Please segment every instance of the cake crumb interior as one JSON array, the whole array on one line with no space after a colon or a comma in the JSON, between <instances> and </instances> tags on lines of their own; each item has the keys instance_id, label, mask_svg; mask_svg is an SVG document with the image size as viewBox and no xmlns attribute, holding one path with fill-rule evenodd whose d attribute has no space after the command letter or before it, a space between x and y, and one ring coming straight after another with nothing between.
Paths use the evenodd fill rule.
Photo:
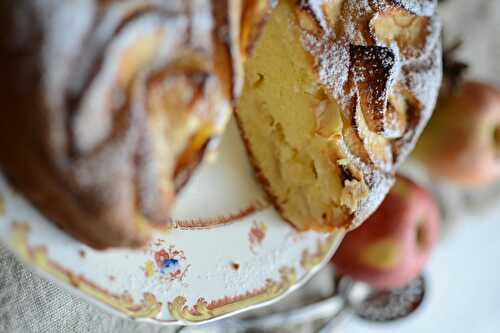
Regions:
<instances>
[{"instance_id":1,"label":"cake crumb interior","mask_svg":"<svg viewBox=\"0 0 500 333\"><path fill-rule=\"evenodd\" d=\"M284 217L301 229L329 230L344 223L358 207L360 201L367 196L368 190L359 171L346 161L341 149L343 122L340 106L333 98L327 95L318 78L313 58L303 46L295 8L291 1L280 1L271 16L256 47L254 55L245 66L246 79L242 96L237 107L237 116L255 164L269 192L274 198Z\"/></svg>"}]
</instances>

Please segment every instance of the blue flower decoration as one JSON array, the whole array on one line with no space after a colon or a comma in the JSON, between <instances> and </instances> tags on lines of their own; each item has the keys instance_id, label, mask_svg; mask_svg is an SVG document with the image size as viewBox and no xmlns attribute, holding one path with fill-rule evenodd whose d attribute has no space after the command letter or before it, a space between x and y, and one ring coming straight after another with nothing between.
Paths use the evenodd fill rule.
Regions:
<instances>
[{"instance_id":1,"label":"blue flower decoration","mask_svg":"<svg viewBox=\"0 0 500 333\"><path fill-rule=\"evenodd\" d=\"M163 266L160 270L160 272L164 274L167 273L174 271L179 265L179 260L172 258L171 258L163 261Z\"/></svg>"}]
</instances>

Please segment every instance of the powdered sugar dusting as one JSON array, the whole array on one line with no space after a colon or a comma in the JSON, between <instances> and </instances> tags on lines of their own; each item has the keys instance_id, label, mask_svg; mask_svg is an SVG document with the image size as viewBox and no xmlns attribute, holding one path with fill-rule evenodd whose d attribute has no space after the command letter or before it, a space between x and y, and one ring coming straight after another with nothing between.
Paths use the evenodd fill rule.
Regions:
<instances>
[{"instance_id":1,"label":"powdered sugar dusting","mask_svg":"<svg viewBox=\"0 0 500 333\"><path fill-rule=\"evenodd\" d=\"M373 170L373 166L362 161L359 157L354 154L344 141L338 141L338 145L343 153L352 164L361 171L364 176L364 180L371 190L370 194L364 200L359 203L358 210L352 222L352 228L359 226L380 204L394 183L395 179L394 175L391 173L377 172Z\"/></svg>"},{"instance_id":2,"label":"powdered sugar dusting","mask_svg":"<svg viewBox=\"0 0 500 333\"><path fill-rule=\"evenodd\" d=\"M309 8L313 12L319 23L321 27L324 31L329 31L330 29L329 25L328 25L326 20L322 9L322 5L324 4L324 0L302 0L301 2L301 6Z\"/></svg>"},{"instance_id":3,"label":"powdered sugar dusting","mask_svg":"<svg viewBox=\"0 0 500 333\"><path fill-rule=\"evenodd\" d=\"M375 112L372 125L380 121L383 129L390 126L386 126L387 98L395 92L395 88L403 86L410 97L416 100L418 105L411 105L407 111L416 114L406 115L414 120L398 138L394 132L384 130L377 134L386 138L387 147L380 147L381 151L395 150L394 160L388 165L381 165L373 161L364 161L352 151L344 141L343 151L353 164L361 170L368 185L373 191L361 204L362 209L356 219L358 223L363 221L367 214L377 207L394 181L394 170L407 157L432 113L436 101L442 74L440 36L440 21L436 13L436 0L344 0L342 14L339 18L342 28L338 37L330 27L323 27L328 21L324 19L323 7L327 0L307 1L315 20L324 28L320 35L304 31L302 37L304 46L314 58L319 78L330 94L341 105L343 113L350 119L356 119L351 114L356 106L352 101L354 96L361 96L357 84L372 80L364 94L372 99L373 103L381 106L380 112L369 110ZM413 15L430 17L428 27L425 46L413 54L418 55L413 58L405 58L395 40L389 45L380 45L371 28L371 21L381 12L391 8L402 8ZM349 54L352 46L367 50L363 55L366 65L354 60ZM381 52L369 53L370 47L379 45ZM367 136L360 138L366 148L370 146ZM375 130L371 125L370 130ZM380 66L375 68L369 66Z\"/></svg>"},{"instance_id":4,"label":"powdered sugar dusting","mask_svg":"<svg viewBox=\"0 0 500 333\"><path fill-rule=\"evenodd\" d=\"M345 98L345 91L344 86L348 79L348 75L350 63L348 48L343 45L335 42L327 37L321 40L316 36L310 33L303 33L303 41L310 53L314 55L320 78L320 79L329 89L332 95L338 100Z\"/></svg>"},{"instance_id":5,"label":"powdered sugar dusting","mask_svg":"<svg viewBox=\"0 0 500 333\"><path fill-rule=\"evenodd\" d=\"M414 128L409 131L401 138L395 142L398 152L398 159L394 162L398 167L407 158L430 118L433 112L435 104L437 100L442 77L442 69L441 44L437 43L432 51L431 55L427 58L419 62L409 65L404 66L403 70L406 74L404 83L412 93L419 104L420 110L418 122Z\"/></svg>"},{"instance_id":6,"label":"powdered sugar dusting","mask_svg":"<svg viewBox=\"0 0 500 333\"><path fill-rule=\"evenodd\" d=\"M216 38L212 0L71 0L22 0L18 6L10 5L6 7L6 31L16 31L4 42L9 53L11 47L23 56L11 63L26 73L29 82L20 80L13 91L21 89L34 98L28 109L19 112L22 116L12 117L20 128L33 131L33 137L38 139L36 154L25 158L40 163L40 178L48 178L46 184L55 184L56 190L40 189L40 199L46 193L62 193L75 204L69 210L75 226L94 220L92 227L98 224L117 233L104 240L105 235L100 235L99 246L133 245L146 240L138 229L137 216L162 225L167 219L169 207L175 193L176 164L189 148L201 156L205 151L198 146L192 147L192 138L203 129L204 141L214 134L211 130L214 124L220 129L228 118L230 100L222 92L214 64ZM155 88L163 85L165 77L188 81L196 92L191 99L170 97L178 91L161 92L157 97ZM161 117L169 117L170 125L183 135L175 136L158 124ZM195 114L203 120L186 125L187 114ZM180 107L168 107L168 112L164 112L163 100L168 99ZM26 129L24 122L33 114L35 118ZM195 112L203 108L203 116ZM168 146L164 151L158 146ZM35 197L34 204L40 204Z\"/></svg>"},{"instance_id":7,"label":"powdered sugar dusting","mask_svg":"<svg viewBox=\"0 0 500 333\"><path fill-rule=\"evenodd\" d=\"M85 37L84 32L88 30L92 22L92 18L96 11L95 3L88 1L75 1L63 3L59 6L40 4L38 8L40 19L46 20L45 24L47 32L47 38L41 51L44 66L47 70L43 73L48 100L46 101L53 107L61 107L63 102L60 93L66 89L65 85L69 75L73 69L66 66L60 66L60 59L63 58L74 60L80 52L79 47ZM60 27L65 27L63 34Z\"/></svg>"},{"instance_id":8,"label":"powdered sugar dusting","mask_svg":"<svg viewBox=\"0 0 500 333\"><path fill-rule=\"evenodd\" d=\"M417 15L422 16L432 16L435 14L437 6L437 2L433 0L392 0L396 3L400 5L407 10Z\"/></svg>"}]
</instances>

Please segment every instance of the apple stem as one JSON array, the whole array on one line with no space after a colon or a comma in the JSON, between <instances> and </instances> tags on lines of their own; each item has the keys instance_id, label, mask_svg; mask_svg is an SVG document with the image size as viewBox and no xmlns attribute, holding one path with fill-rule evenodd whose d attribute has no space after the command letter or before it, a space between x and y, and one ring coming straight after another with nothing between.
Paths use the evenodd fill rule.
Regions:
<instances>
[{"instance_id":1,"label":"apple stem","mask_svg":"<svg viewBox=\"0 0 500 333\"><path fill-rule=\"evenodd\" d=\"M423 219L418 222L416 230L416 242L419 248L422 249L424 246L426 241L425 228L425 220Z\"/></svg>"},{"instance_id":2,"label":"apple stem","mask_svg":"<svg viewBox=\"0 0 500 333\"><path fill-rule=\"evenodd\" d=\"M493 131L493 142L496 149L498 153L499 156L500 154L500 125L496 125Z\"/></svg>"}]
</instances>

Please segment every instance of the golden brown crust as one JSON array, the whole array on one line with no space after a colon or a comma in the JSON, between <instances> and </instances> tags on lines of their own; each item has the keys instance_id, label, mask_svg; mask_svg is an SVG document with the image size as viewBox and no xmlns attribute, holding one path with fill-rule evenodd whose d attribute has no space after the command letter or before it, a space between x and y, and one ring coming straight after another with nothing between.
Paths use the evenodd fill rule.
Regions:
<instances>
[{"instance_id":1,"label":"golden brown crust","mask_svg":"<svg viewBox=\"0 0 500 333\"><path fill-rule=\"evenodd\" d=\"M215 51L215 64L222 84L234 103L239 96L241 92L243 81L243 70L240 50L239 47L239 39L241 24L242 0L212 0L213 5L212 9L215 21L216 28L214 29Z\"/></svg>"},{"instance_id":2,"label":"golden brown crust","mask_svg":"<svg viewBox=\"0 0 500 333\"><path fill-rule=\"evenodd\" d=\"M82 2L52 1L47 3L22 0L2 3L0 54L0 100L4 109L0 126L0 166L12 184L45 215L74 237L96 248L120 246L141 246L149 239L152 226L164 229L169 227L169 210L176 193L202 158L209 140L220 134L229 115L231 101L238 93L237 83L226 78L225 73L233 73L239 60L233 53L232 40L227 42L228 48L220 50L218 18L213 18L212 1L138 1L98 0ZM213 0L217 13L223 13L228 2ZM224 62L215 64L214 57L228 54ZM234 24L225 29L237 38L240 30L232 31ZM239 15L231 14L231 20L238 21Z\"/></svg>"},{"instance_id":3,"label":"golden brown crust","mask_svg":"<svg viewBox=\"0 0 500 333\"><path fill-rule=\"evenodd\" d=\"M251 56L253 51L272 10L272 0L243 0L243 6L241 22L240 43L241 52L244 60L248 59Z\"/></svg>"}]
</instances>

